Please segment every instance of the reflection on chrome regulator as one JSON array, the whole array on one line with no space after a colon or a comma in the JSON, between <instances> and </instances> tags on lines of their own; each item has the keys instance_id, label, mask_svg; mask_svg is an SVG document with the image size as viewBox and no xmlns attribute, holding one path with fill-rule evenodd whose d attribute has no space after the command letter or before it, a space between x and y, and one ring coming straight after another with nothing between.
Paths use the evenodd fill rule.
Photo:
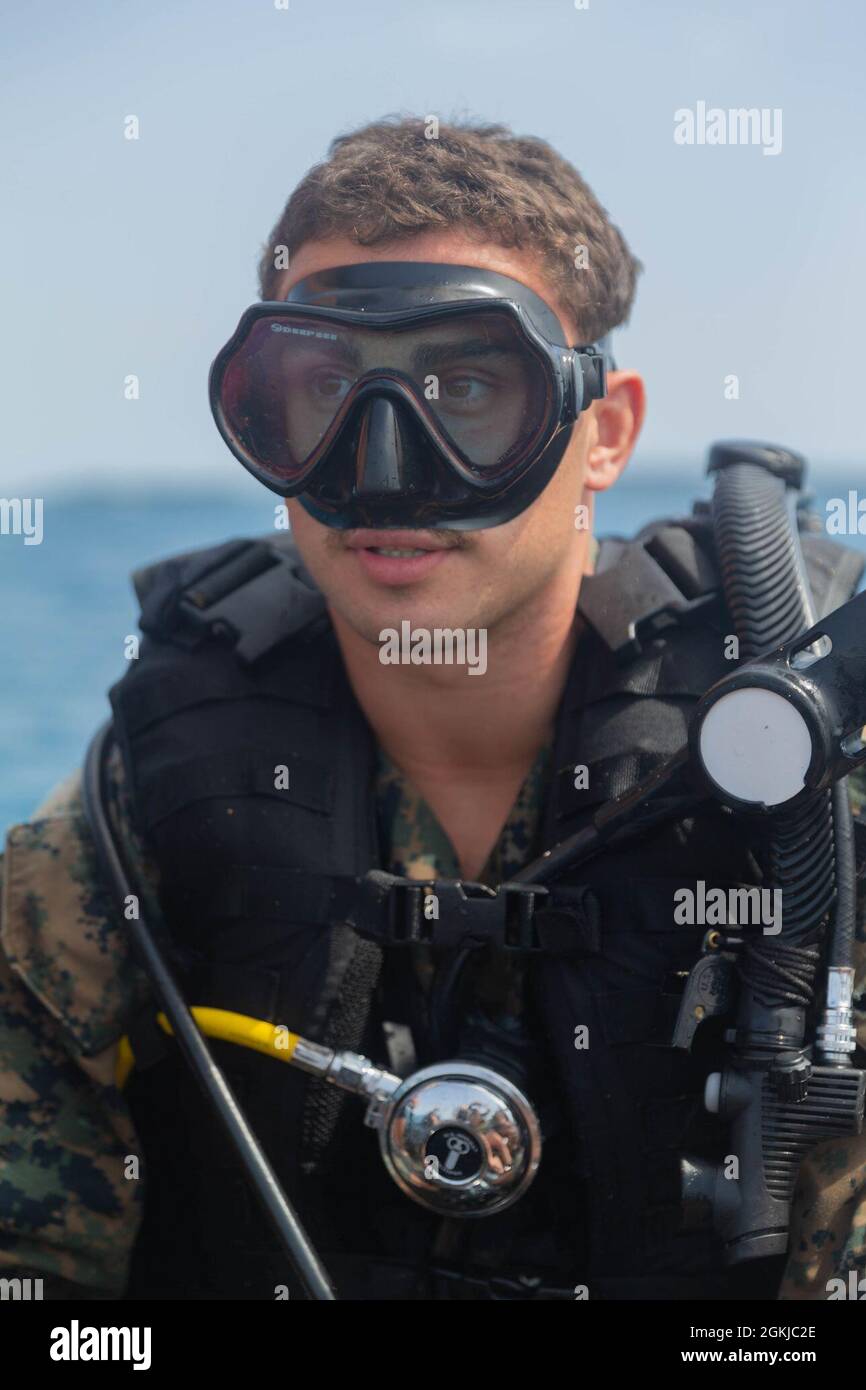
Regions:
<instances>
[{"instance_id":1,"label":"reflection on chrome regulator","mask_svg":"<svg viewBox=\"0 0 866 1390\"><path fill-rule=\"evenodd\" d=\"M385 1167L402 1191L416 1202L440 1214L459 1217L477 1217L496 1213L511 1205L530 1187L541 1158L541 1134L537 1116L529 1099L506 1077L481 1065L454 1060L425 1067L404 1080L381 1069L360 1054L340 1052L301 1039L293 1055L292 1063L370 1101L364 1123L377 1130Z\"/></svg>"}]
</instances>

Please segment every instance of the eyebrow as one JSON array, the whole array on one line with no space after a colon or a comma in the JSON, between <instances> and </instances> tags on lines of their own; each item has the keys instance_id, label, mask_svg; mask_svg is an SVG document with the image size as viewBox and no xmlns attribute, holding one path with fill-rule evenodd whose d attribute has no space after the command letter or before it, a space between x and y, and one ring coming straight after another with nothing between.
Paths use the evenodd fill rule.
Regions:
<instances>
[{"instance_id":1,"label":"eyebrow","mask_svg":"<svg viewBox=\"0 0 866 1390\"><path fill-rule=\"evenodd\" d=\"M449 343L424 345L413 354L413 364L420 369L434 364L441 365L467 357L514 356L514 347L497 344L486 338L460 340Z\"/></svg>"},{"instance_id":2,"label":"eyebrow","mask_svg":"<svg viewBox=\"0 0 866 1390\"><path fill-rule=\"evenodd\" d=\"M334 342L323 343L317 342L316 347L324 359L347 363L354 367L359 368L363 365L362 355L355 346L351 345L346 339L341 338Z\"/></svg>"},{"instance_id":3,"label":"eyebrow","mask_svg":"<svg viewBox=\"0 0 866 1390\"><path fill-rule=\"evenodd\" d=\"M491 342L489 338L466 339L448 342L421 345L412 356L413 367L420 372L432 366L439 366L468 357L497 357L515 356L513 347ZM362 368L364 354L346 339L342 338L335 342L316 342L315 346L323 359L344 363L356 368Z\"/></svg>"}]
</instances>

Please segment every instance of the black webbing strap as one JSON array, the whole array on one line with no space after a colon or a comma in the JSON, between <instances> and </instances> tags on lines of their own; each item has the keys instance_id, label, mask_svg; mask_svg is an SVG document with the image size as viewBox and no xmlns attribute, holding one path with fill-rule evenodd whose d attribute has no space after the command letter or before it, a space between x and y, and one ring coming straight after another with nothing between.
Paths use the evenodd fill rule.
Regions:
<instances>
[{"instance_id":1,"label":"black webbing strap","mask_svg":"<svg viewBox=\"0 0 866 1390\"><path fill-rule=\"evenodd\" d=\"M139 811L143 824L151 829L163 819L185 806L201 801L226 798L265 797L325 814L332 810L334 797L334 779L332 774L323 774L320 765L295 753L251 746L240 750L221 750L191 758L151 777L139 792Z\"/></svg>"},{"instance_id":2,"label":"black webbing strap","mask_svg":"<svg viewBox=\"0 0 866 1390\"><path fill-rule=\"evenodd\" d=\"M495 889L471 881L440 879L414 880L374 869L359 877L325 875L268 866L241 866L192 877L185 883L190 910L203 919L288 918L297 923L349 926L361 936L388 947L430 946L439 948L495 946L508 952L557 954L598 950L599 937L598 904L586 888L506 883Z\"/></svg>"},{"instance_id":3,"label":"black webbing strap","mask_svg":"<svg viewBox=\"0 0 866 1390\"><path fill-rule=\"evenodd\" d=\"M332 697L330 673L322 661L306 659L295 662L288 676L285 669L254 680L242 665L234 663L230 666L215 662L203 667L199 680L192 680L188 669L169 668L160 671L154 679L129 686L124 692L124 717L127 734L131 739L153 725L178 714L205 704L227 703L255 698L285 705L287 719L291 719L293 709L298 706L312 709L327 708ZM195 660L201 662L204 654L197 653Z\"/></svg>"}]
</instances>

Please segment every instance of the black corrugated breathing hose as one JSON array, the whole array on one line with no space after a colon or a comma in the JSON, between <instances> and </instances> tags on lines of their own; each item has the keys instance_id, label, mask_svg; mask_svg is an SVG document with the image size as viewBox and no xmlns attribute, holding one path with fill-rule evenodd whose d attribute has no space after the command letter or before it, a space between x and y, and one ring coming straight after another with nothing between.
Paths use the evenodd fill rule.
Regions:
<instances>
[{"instance_id":1,"label":"black corrugated breathing hose","mask_svg":"<svg viewBox=\"0 0 866 1390\"><path fill-rule=\"evenodd\" d=\"M837 902L828 963L849 966L854 928L853 830L846 783L842 779L832 790L816 795L794 811L775 816L768 844L768 869L771 882L782 891L782 931L778 937L755 938L746 945L740 974L756 1000L769 1008L805 1007L812 998L820 954L817 945L825 918ZM759 462L731 461L731 446L724 446L710 457L716 480L712 508L724 593L739 641L739 655L743 662L770 650L808 630L817 620L799 540L794 499L784 480Z\"/></svg>"}]
</instances>

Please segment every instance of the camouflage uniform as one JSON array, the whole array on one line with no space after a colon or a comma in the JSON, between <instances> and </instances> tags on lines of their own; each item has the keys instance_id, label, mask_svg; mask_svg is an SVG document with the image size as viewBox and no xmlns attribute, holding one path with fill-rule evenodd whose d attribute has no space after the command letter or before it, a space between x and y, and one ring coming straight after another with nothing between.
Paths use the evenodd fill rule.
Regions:
<instances>
[{"instance_id":1,"label":"camouflage uniform","mask_svg":"<svg viewBox=\"0 0 866 1390\"><path fill-rule=\"evenodd\" d=\"M2 874L0 925L0 1271L44 1277L48 1297L120 1298L141 1215L141 1183L127 1174L128 1158L138 1153L137 1139L122 1097L113 1082L118 1041L147 997L147 984L131 958L123 925L100 883L76 777L70 779L25 823L9 831ZM826 1279L866 1267L866 1136L860 1139L827 1143L804 1164L794 1210L791 1252L781 1296L788 1298L826 1298ZM397 769L382 756L379 777L379 811L393 871L415 877L458 876L454 850L429 808ZM529 774L481 878L496 883L515 871L534 852L548 753L544 750ZM118 759L113 760L109 811L117 834L122 838L148 917L156 917L158 887L154 871L132 833ZM492 958L473 982L477 998L500 1023L519 1022L521 983L504 957ZM859 916L857 998L865 1007L857 1016L861 1041L866 1046L866 891ZM866 778L857 793L858 809L866 802ZM431 964L419 956L417 967L423 980Z\"/></svg>"},{"instance_id":2,"label":"camouflage uniform","mask_svg":"<svg viewBox=\"0 0 866 1390\"><path fill-rule=\"evenodd\" d=\"M77 779L69 779L36 813L31 822L10 829L3 866L0 968L0 1267L22 1268L44 1276L48 1296L117 1296L124 1286L130 1247L139 1219L139 1184L123 1177L124 1156L137 1151L136 1137L122 1098L113 1085L116 1047L142 986L113 904L101 887L81 806Z\"/></svg>"}]
</instances>

